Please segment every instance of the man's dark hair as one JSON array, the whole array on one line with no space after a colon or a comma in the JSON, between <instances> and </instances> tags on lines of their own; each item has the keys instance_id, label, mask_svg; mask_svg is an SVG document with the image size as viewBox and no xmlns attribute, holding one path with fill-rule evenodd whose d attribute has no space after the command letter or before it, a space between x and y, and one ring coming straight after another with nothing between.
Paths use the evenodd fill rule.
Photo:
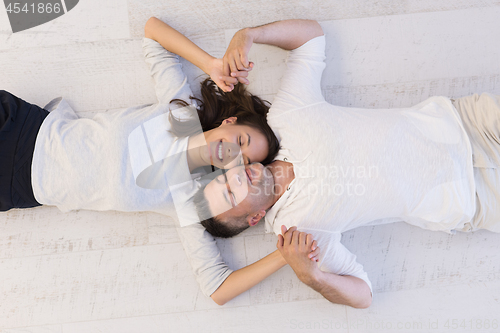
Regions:
<instances>
[{"instance_id":1,"label":"man's dark hair","mask_svg":"<svg viewBox=\"0 0 500 333\"><path fill-rule=\"evenodd\" d=\"M249 227L245 213L245 215L227 219L226 220L222 220L216 217L212 217L201 221L201 223L210 234L215 237L226 238L232 237L240 233ZM205 188L208 184L201 187L196 193L193 198L193 201L196 207L197 212L200 217L211 216L210 209L204 193Z\"/></svg>"}]
</instances>

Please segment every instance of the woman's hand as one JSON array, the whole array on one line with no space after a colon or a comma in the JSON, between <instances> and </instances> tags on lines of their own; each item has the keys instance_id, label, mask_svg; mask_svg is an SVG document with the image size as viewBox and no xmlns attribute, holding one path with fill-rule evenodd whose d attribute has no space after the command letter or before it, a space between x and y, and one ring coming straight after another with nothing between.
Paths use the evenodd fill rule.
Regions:
<instances>
[{"instance_id":1,"label":"woman's hand","mask_svg":"<svg viewBox=\"0 0 500 333\"><path fill-rule=\"evenodd\" d=\"M233 76L226 75L223 71L223 59L213 58L209 69L207 74L209 74L211 79L217 84L217 86L225 92L229 92L233 90L238 81L248 84L248 80L245 78L249 75L247 71L241 71L236 73L232 73Z\"/></svg>"},{"instance_id":2,"label":"woman's hand","mask_svg":"<svg viewBox=\"0 0 500 333\"><path fill-rule=\"evenodd\" d=\"M253 63L248 61L248 53L253 43L253 37L250 28L246 28L238 31L233 37L229 45L223 58L223 72L225 76L230 76L237 78L239 82L246 84L250 83L246 78L249 72L253 67Z\"/></svg>"},{"instance_id":3,"label":"woman's hand","mask_svg":"<svg viewBox=\"0 0 500 333\"><path fill-rule=\"evenodd\" d=\"M217 85L221 89L225 92L229 92L233 90L234 86L239 81L235 78L224 74L222 69L223 67L223 63L222 59L213 58L209 67L207 73L210 77Z\"/></svg>"},{"instance_id":4,"label":"woman's hand","mask_svg":"<svg viewBox=\"0 0 500 333\"><path fill-rule=\"evenodd\" d=\"M319 260L319 256L320 250L318 246L317 247L317 242L318 241L314 240L311 247L311 251L308 256L312 261L318 262ZM312 235L311 236L312 238Z\"/></svg>"},{"instance_id":5,"label":"woman's hand","mask_svg":"<svg viewBox=\"0 0 500 333\"><path fill-rule=\"evenodd\" d=\"M145 26L145 37L155 40L162 45L165 49L182 57L189 61L199 68L211 77L214 82L225 92L231 91L238 82L238 78L242 82L247 83L246 76L248 75L247 71L235 72L232 77L229 72L224 74L223 67L223 60L214 58L199 47L186 37L164 22L152 16L147 22Z\"/></svg>"}]
</instances>

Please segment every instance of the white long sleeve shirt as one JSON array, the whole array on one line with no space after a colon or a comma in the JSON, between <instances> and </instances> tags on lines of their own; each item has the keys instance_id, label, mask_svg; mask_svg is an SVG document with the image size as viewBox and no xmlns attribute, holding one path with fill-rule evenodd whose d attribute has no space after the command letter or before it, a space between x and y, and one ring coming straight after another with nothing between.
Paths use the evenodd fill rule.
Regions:
<instances>
[{"instance_id":1,"label":"white long sleeve shirt","mask_svg":"<svg viewBox=\"0 0 500 333\"><path fill-rule=\"evenodd\" d=\"M169 104L172 99L180 99L188 101L192 93L177 56L167 51L154 40L144 38L143 45L145 58L155 82L155 88L159 104L133 107L95 115L92 119L80 118L63 99L52 102L54 108L43 122L37 137L32 166L32 175L33 189L36 200L45 205L54 205L63 211L82 209L102 211L108 210L127 211L153 211L176 218L176 211L168 188L158 189L148 189L137 186L134 176L128 141L132 131L153 118L167 119L161 116L169 111ZM203 292L207 295L212 294L225 279L232 272L222 260L214 238L199 224L194 224L187 227L177 229L186 252ZM178 156L176 169L189 170L185 156L188 138L169 137L172 143L167 154ZM171 124L166 120L163 125L167 134ZM192 194L197 190L197 186L193 186ZM184 151L184 159L180 157Z\"/></svg>"}]
</instances>

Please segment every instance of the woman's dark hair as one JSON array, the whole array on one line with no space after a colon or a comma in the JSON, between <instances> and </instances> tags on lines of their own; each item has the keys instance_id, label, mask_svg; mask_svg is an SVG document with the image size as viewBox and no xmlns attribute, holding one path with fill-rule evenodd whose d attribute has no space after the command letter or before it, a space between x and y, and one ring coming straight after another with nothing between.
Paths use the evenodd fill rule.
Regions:
<instances>
[{"instance_id":1,"label":"woman's dark hair","mask_svg":"<svg viewBox=\"0 0 500 333\"><path fill-rule=\"evenodd\" d=\"M246 125L256 129L264 135L268 143L268 154L262 164L267 164L273 161L279 150L279 143L274 133L267 122L266 117L270 107L270 103L258 97L247 92L243 84L236 84L232 92L223 92L209 77L201 83L201 99L194 97L189 98L196 101L199 106L197 110L198 116L201 126L203 132L213 129L221 125L222 121L230 117L237 117L236 124L241 125ZM192 129L199 128L199 124L193 124L193 121L183 121L177 118L170 113L170 120L172 127L172 132L179 136L186 136L195 134ZM170 102L175 103L183 107L191 105L183 100L175 99Z\"/></svg>"}]
</instances>

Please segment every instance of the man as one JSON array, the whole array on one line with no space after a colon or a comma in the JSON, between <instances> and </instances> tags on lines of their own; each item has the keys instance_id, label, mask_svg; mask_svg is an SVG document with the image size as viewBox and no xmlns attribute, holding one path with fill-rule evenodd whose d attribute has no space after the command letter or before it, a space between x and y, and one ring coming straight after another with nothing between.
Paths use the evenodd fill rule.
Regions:
<instances>
[{"instance_id":1,"label":"man","mask_svg":"<svg viewBox=\"0 0 500 333\"><path fill-rule=\"evenodd\" d=\"M395 110L368 110L338 107L327 103L321 95L320 82L323 67L325 40L318 23L309 21L283 21L260 27L240 30L231 42L224 58L233 72L247 67L246 55L253 42L270 44L291 50L282 84L267 119L280 138L281 150L276 161L266 168L259 164L228 171L227 182L221 178L209 184L197 198L200 210L207 209L218 216L201 223L215 236L229 237L264 219L267 230L279 234L278 249L300 279L331 301L356 307L367 307L371 302L371 283L353 255L340 243L341 233L356 227L402 221L427 229L451 232L455 230L469 231L483 228L500 232L498 224L490 223L498 220L499 212L494 203L500 196L489 184L500 184L494 169L498 166L498 131L493 127L500 117L500 99L489 95L475 96L454 101L444 97L433 97L411 108ZM311 233L321 249L319 267L308 259L303 245L308 243L303 232ZM251 185L248 196L241 196L237 187L246 182Z\"/></svg>"}]
</instances>

